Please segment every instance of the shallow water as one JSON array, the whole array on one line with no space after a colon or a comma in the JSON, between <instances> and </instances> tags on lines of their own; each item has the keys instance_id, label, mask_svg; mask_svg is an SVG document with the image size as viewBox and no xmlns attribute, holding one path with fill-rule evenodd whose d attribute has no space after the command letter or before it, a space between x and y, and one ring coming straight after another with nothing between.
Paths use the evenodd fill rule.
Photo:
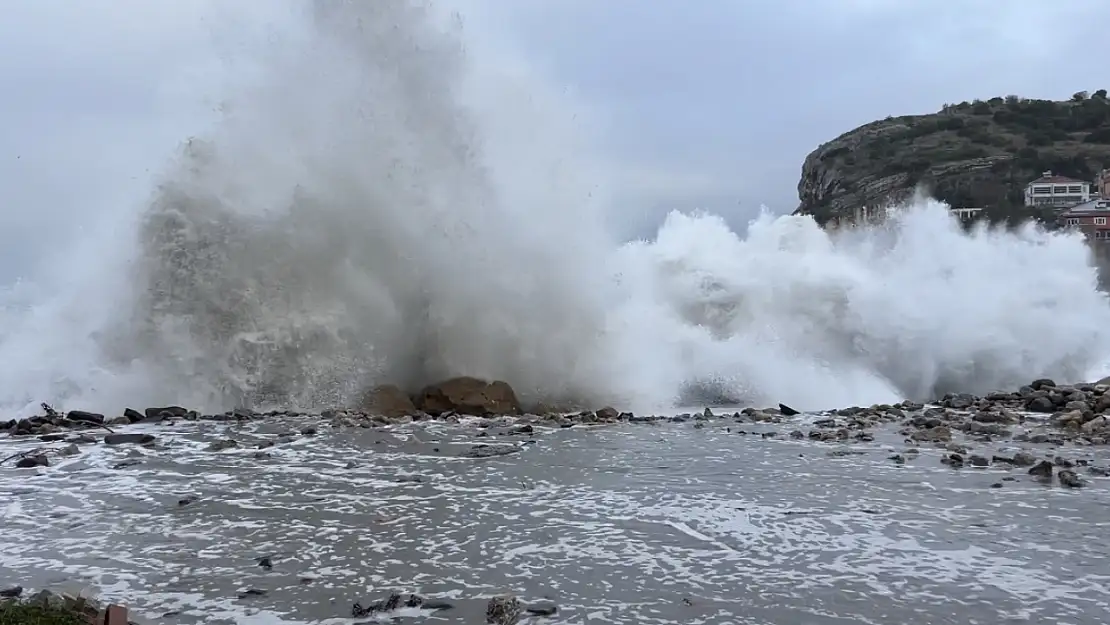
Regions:
<instances>
[{"instance_id":1,"label":"shallow water","mask_svg":"<svg viewBox=\"0 0 1110 625\"><path fill-rule=\"evenodd\" d=\"M258 454L253 444L309 423L291 418L240 425L183 423L173 427L132 426L158 435L160 449L82 445L82 454L36 470L0 467L0 584L91 587L160 623L347 623L352 602L379 599L395 589L453 601L454 611L402 611L402 622L480 622L485 597L508 591L527 599L551 598L561 609L548 623L792 623L1099 623L1110 610L1109 480L1096 478L1083 490L1038 485L1018 469L949 469L939 462L940 451L925 450L902 467L889 462L889 443L854 445L863 455L829 457L834 446L740 435L737 424L722 421L697 429L691 423L538 430L535 436L480 439L525 446L517 455L479 460L452 457L452 442L470 438L476 430L437 424L383 430L321 427L318 436L300 436ZM207 443L222 436L238 439L244 448L210 452ZM3 440L3 456L42 442ZM989 487L1006 474L1019 478L997 490ZM255 559L272 554L273 570L262 570ZM264 596L237 598L247 587L268 591ZM129 457L143 462L113 469Z\"/></svg>"}]
</instances>

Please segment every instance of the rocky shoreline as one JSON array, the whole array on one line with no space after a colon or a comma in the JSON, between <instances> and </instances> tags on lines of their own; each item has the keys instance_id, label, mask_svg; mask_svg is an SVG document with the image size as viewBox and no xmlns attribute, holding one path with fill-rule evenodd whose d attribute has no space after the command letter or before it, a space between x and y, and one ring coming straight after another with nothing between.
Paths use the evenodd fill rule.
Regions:
<instances>
[{"instance_id":1,"label":"rocky shoreline","mask_svg":"<svg viewBox=\"0 0 1110 625\"><path fill-rule=\"evenodd\" d=\"M115 604L105 605L95 598L66 593L57 593L44 589L25 597L23 586L0 588L0 625L140 625L127 618L127 609ZM430 599L411 593L392 592L386 597L364 605L356 601L351 608L351 618L358 619L371 617L375 620L362 621L356 625L370 624L381 617L395 617L402 609L419 610L434 613L454 610L456 606L452 602ZM523 617L545 617L555 615L558 611L557 605L550 601L524 602L513 594L492 597L485 604L486 622L493 625L516 625ZM241 593L240 599L266 595L264 591L249 589Z\"/></svg>"},{"instance_id":2,"label":"rocky shoreline","mask_svg":"<svg viewBox=\"0 0 1110 625\"><path fill-rule=\"evenodd\" d=\"M256 444L260 456L269 447L301 437L316 435L321 424L336 428L380 428L429 421L473 424L477 439L492 435L532 437L539 428L563 428L631 423L692 422L695 428L725 421L730 433L789 438L829 444L874 443L877 431L894 427L907 448L889 457L895 464L904 464L924 446L945 450L942 461L952 468L998 466L1029 468L1029 474L1045 479L1055 478L1065 487L1080 487L1086 484L1077 469L1095 476L1110 476L1110 471L1081 459L1075 460L1029 451L1034 448L1110 446L1110 378L1091 383L1064 385L1042 378L1011 392L993 392L981 397L968 394L949 394L929 404L908 401L864 407L856 406L804 414L785 405L720 414L707 407L703 412L661 416L621 412L611 407L574 412L523 408L509 384L455 377L410 396L394 386L379 386L368 393L361 407L311 413L238 409L216 414L204 414L177 406L150 407L141 411L128 408L118 418L76 409L62 414L44 403L42 415L0 423L0 431L14 438L32 438L59 446L46 446L0 459L0 467L34 468L50 466L50 458L78 455L82 444L157 446L158 436L148 433L117 433L113 427L143 424L168 425L201 421L240 423L281 417L305 420L304 427ZM520 447L478 443L459 455L477 458L505 455L519 451ZM976 446L1001 443L1016 447L1009 454L972 454ZM211 452L242 447L232 438L212 442ZM762 426L764 431L748 431L743 425ZM807 429L796 428L800 422L808 421Z\"/></svg>"},{"instance_id":3,"label":"rocky shoreline","mask_svg":"<svg viewBox=\"0 0 1110 625\"><path fill-rule=\"evenodd\" d=\"M15 586L0 589L0 623L7 625L25 624L30 625L139 625L127 619L127 610L117 605L104 605L96 599L80 595L53 592L44 589L25 597L23 586Z\"/></svg>"},{"instance_id":4,"label":"rocky shoreline","mask_svg":"<svg viewBox=\"0 0 1110 625\"><path fill-rule=\"evenodd\" d=\"M803 413L782 404L771 408L724 411L707 408L696 412L663 416L637 415L607 407L594 411L560 412L523 409L508 385L463 378L411 397L392 386L375 388L361 407L308 414L294 411L255 412L243 409L207 415L176 406L127 409L118 418L79 410L62 413L44 405L41 415L0 424L23 452L0 458L0 471L35 476L36 469L52 467L52 461L82 454L85 445L116 447L106 467L122 469L146 462L189 439L201 453L238 453L259 459L282 458L281 446L319 435L357 428L360 445L426 455L481 459L513 455L562 430L640 424L646 427L691 428L720 437L742 437L762 445L786 445L787 454L818 458L813 449L824 450L829 462L851 462L864 454L894 470L943 469L984 489L1022 481L1074 491L1110 476L1110 379L1066 386L1042 378L1011 392L996 392L981 396L952 393L928 404L908 402ZM490 623L513 624L526 617L555 614L555 603L526 603L512 596L446 601L408 593L386 592L384 597L351 605L350 618L374 620L424 612L477 612L485 604ZM167 504L175 510L192 510L206 502L205 495L178 493ZM239 586L238 601L252 602L268 594L264 587ZM423 482L421 475L389 476L389 480ZM260 571L272 570L271 557L256 558ZM427 423L440 435L419 437ZM345 468L357 470L360 464L356 455Z\"/></svg>"}]
</instances>

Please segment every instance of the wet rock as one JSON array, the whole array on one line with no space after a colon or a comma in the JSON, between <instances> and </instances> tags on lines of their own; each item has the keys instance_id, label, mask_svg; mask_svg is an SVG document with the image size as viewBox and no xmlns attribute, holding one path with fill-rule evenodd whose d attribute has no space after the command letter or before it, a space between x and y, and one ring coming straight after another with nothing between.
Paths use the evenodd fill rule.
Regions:
<instances>
[{"instance_id":1,"label":"wet rock","mask_svg":"<svg viewBox=\"0 0 1110 625\"><path fill-rule=\"evenodd\" d=\"M123 433L121 434L109 434L104 437L104 443L108 445L136 444L141 445L148 445L152 444L156 441L156 437L150 434L136 433Z\"/></svg>"},{"instance_id":2,"label":"wet rock","mask_svg":"<svg viewBox=\"0 0 1110 625\"><path fill-rule=\"evenodd\" d=\"M151 407L144 410L144 420L149 421L154 421L159 419L172 418L185 418L189 411L182 407L178 406L168 406L164 407Z\"/></svg>"},{"instance_id":3,"label":"wet rock","mask_svg":"<svg viewBox=\"0 0 1110 625\"><path fill-rule=\"evenodd\" d=\"M142 464L143 460L140 458L129 458L121 461L113 465L112 469L121 469L137 465Z\"/></svg>"},{"instance_id":4,"label":"wet rock","mask_svg":"<svg viewBox=\"0 0 1110 625\"><path fill-rule=\"evenodd\" d=\"M552 616L556 614L558 610L557 606L554 602L548 601L540 601L536 602L531 602L526 605L525 609L527 613L536 616Z\"/></svg>"},{"instance_id":5,"label":"wet rock","mask_svg":"<svg viewBox=\"0 0 1110 625\"><path fill-rule=\"evenodd\" d=\"M513 390L507 383L500 381L489 382L471 377L458 377L425 387L418 394L414 402L419 409L434 416L451 411L465 415L481 416L498 415L517 415L522 413L520 404Z\"/></svg>"},{"instance_id":6,"label":"wet rock","mask_svg":"<svg viewBox=\"0 0 1110 625\"><path fill-rule=\"evenodd\" d=\"M66 456L66 457L78 455L81 453L77 445L72 443L67 446L58 450L57 454L61 456Z\"/></svg>"},{"instance_id":7,"label":"wet rock","mask_svg":"<svg viewBox=\"0 0 1110 625\"><path fill-rule=\"evenodd\" d=\"M1051 413L1055 411L1055 405L1051 400L1046 397L1033 397L1025 405L1025 409L1032 412Z\"/></svg>"},{"instance_id":8,"label":"wet rock","mask_svg":"<svg viewBox=\"0 0 1110 625\"><path fill-rule=\"evenodd\" d=\"M1001 424L1012 424L1018 421L1017 417L1007 412L995 412L983 411L975 414L972 418L975 421L980 423Z\"/></svg>"},{"instance_id":9,"label":"wet rock","mask_svg":"<svg viewBox=\"0 0 1110 625\"><path fill-rule=\"evenodd\" d=\"M940 401L941 405L950 408L960 410L970 408L975 402L977 398L975 396L968 394L948 394Z\"/></svg>"},{"instance_id":10,"label":"wet rock","mask_svg":"<svg viewBox=\"0 0 1110 625\"><path fill-rule=\"evenodd\" d=\"M393 418L414 415L419 411L411 398L400 387L390 384L375 387L365 394L358 408L366 413Z\"/></svg>"},{"instance_id":11,"label":"wet rock","mask_svg":"<svg viewBox=\"0 0 1110 625\"><path fill-rule=\"evenodd\" d=\"M105 420L104 415L80 410L74 410L68 412L66 416L69 420L96 425L104 424Z\"/></svg>"},{"instance_id":12,"label":"wet rock","mask_svg":"<svg viewBox=\"0 0 1110 625\"><path fill-rule=\"evenodd\" d=\"M520 620L524 611L522 602L516 597L511 595L504 595L491 598L487 604L486 615L486 623L494 625L516 625Z\"/></svg>"},{"instance_id":13,"label":"wet rock","mask_svg":"<svg viewBox=\"0 0 1110 625\"><path fill-rule=\"evenodd\" d=\"M237 594L239 599L247 599L245 598L264 596L268 594L265 590L254 588L249 588Z\"/></svg>"},{"instance_id":14,"label":"wet rock","mask_svg":"<svg viewBox=\"0 0 1110 625\"><path fill-rule=\"evenodd\" d=\"M1051 422L1054 426L1064 428L1078 428L1083 421L1084 416L1082 412L1083 411L1076 410L1062 413L1053 417Z\"/></svg>"},{"instance_id":15,"label":"wet rock","mask_svg":"<svg viewBox=\"0 0 1110 625\"><path fill-rule=\"evenodd\" d=\"M313 436L317 435L318 431L317 427L313 425L309 425L304 427L300 429L300 434L306 436Z\"/></svg>"},{"instance_id":16,"label":"wet rock","mask_svg":"<svg viewBox=\"0 0 1110 625\"><path fill-rule=\"evenodd\" d=\"M1008 435L1010 433L1002 423L987 423L976 421L971 421L965 425L966 431L975 434L982 434L996 436Z\"/></svg>"},{"instance_id":17,"label":"wet rock","mask_svg":"<svg viewBox=\"0 0 1110 625\"><path fill-rule=\"evenodd\" d=\"M788 417L797 415L801 414L800 411L796 410L791 407L779 402L778 407L781 414Z\"/></svg>"},{"instance_id":18,"label":"wet rock","mask_svg":"<svg viewBox=\"0 0 1110 625\"><path fill-rule=\"evenodd\" d=\"M1026 451L1017 451L1011 459L1012 464L1018 467L1029 467L1037 463L1037 458L1033 454Z\"/></svg>"},{"instance_id":19,"label":"wet rock","mask_svg":"<svg viewBox=\"0 0 1110 625\"><path fill-rule=\"evenodd\" d=\"M1028 474L1041 479L1051 479L1053 475L1053 463L1043 460L1041 462L1029 469Z\"/></svg>"},{"instance_id":20,"label":"wet rock","mask_svg":"<svg viewBox=\"0 0 1110 625\"><path fill-rule=\"evenodd\" d=\"M351 612L352 618L360 618L383 612L389 612L395 610L401 606L403 598L402 593L392 592L387 598L376 601L364 607L361 603L357 602L352 606Z\"/></svg>"},{"instance_id":21,"label":"wet rock","mask_svg":"<svg viewBox=\"0 0 1110 625\"><path fill-rule=\"evenodd\" d=\"M916 441L923 442L946 442L951 441L952 437L951 430L946 426L941 425L917 431L912 434L910 438Z\"/></svg>"},{"instance_id":22,"label":"wet rock","mask_svg":"<svg viewBox=\"0 0 1110 625\"><path fill-rule=\"evenodd\" d=\"M232 439L219 439L210 443L207 449L213 452L218 452L230 449L234 449L239 447L239 443Z\"/></svg>"},{"instance_id":23,"label":"wet rock","mask_svg":"<svg viewBox=\"0 0 1110 625\"><path fill-rule=\"evenodd\" d=\"M521 447L506 445L492 445L478 444L461 453L459 457L470 458L487 458L510 455L521 451Z\"/></svg>"},{"instance_id":24,"label":"wet rock","mask_svg":"<svg viewBox=\"0 0 1110 625\"><path fill-rule=\"evenodd\" d=\"M26 468L49 467L50 465L49 460L45 454L36 454L34 455L29 455L18 459L15 464L15 468Z\"/></svg>"},{"instance_id":25,"label":"wet rock","mask_svg":"<svg viewBox=\"0 0 1110 625\"><path fill-rule=\"evenodd\" d=\"M140 422L144 419L145 415L134 409L130 408L126 408L124 411L123 416L125 418L131 423L136 423Z\"/></svg>"},{"instance_id":26,"label":"wet rock","mask_svg":"<svg viewBox=\"0 0 1110 625\"><path fill-rule=\"evenodd\" d=\"M1061 485L1071 488L1079 488L1086 485L1084 481L1073 470L1064 470L1058 471L1057 478Z\"/></svg>"},{"instance_id":27,"label":"wet rock","mask_svg":"<svg viewBox=\"0 0 1110 625\"><path fill-rule=\"evenodd\" d=\"M946 464L953 468L961 468L964 464L964 457L956 453L952 453L945 456L941 459L942 464Z\"/></svg>"},{"instance_id":28,"label":"wet rock","mask_svg":"<svg viewBox=\"0 0 1110 625\"><path fill-rule=\"evenodd\" d=\"M990 464L990 459L980 455L971 455L968 459L968 464L974 467L988 467Z\"/></svg>"},{"instance_id":29,"label":"wet rock","mask_svg":"<svg viewBox=\"0 0 1110 625\"><path fill-rule=\"evenodd\" d=\"M607 406L597 410L595 414L599 420L608 422L617 421L620 417L620 413L614 408Z\"/></svg>"},{"instance_id":30,"label":"wet rock","mask_svg":"<svg viewBox=\"0 0 1110 625\"><path fill-rule=\"evenodd\" d=\"M12 587L8 587L0 590L0 598L17 598L21 596L23 592L23 587L19 586L14 586Z\"/></svg>"},{"instance_id":31,"label":"wet rock","mask_svg":"<svg viewBox=\"0 0 1110 625\"><path fill-rule=\"evenodd\" d=\"M1110 420L1104 415L1099 415L1084 423L1080 426L1080 430L1085 434L1092 434L1110 429Z\"/></svg>"}]
</instances>

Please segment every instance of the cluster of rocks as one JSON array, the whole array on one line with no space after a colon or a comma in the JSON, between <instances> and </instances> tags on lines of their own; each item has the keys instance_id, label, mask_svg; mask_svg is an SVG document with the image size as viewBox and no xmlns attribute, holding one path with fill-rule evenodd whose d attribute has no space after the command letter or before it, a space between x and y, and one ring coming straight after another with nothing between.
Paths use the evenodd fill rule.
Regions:
<instances>
[{"instance_id":1,"label":"cluster of rocks","mask_svg":"<svg viewBox=\"0 0 1110 625\"><path fill-rule=\"evenodd\" d=\"M528 603L522 601L514 595L500 595L491 598L487 603L485 613L487 623L495 625L515 625L525 616L550 616L557 613L557 607L554 603L547 601ZM358 601L352 606L351 615L355 619L385 614L403 607L435 611L454 610L454 604L444 601L428 599L416 594L407 594L393 592L387 597L364 606Z\"/></svg>"},{"instance_id":2,"label":"cluster of rocks","mask_svg":"<svg viewBox=\"0 0 1110 625\"><path fill-rule=\"evenodd\" d=\"M127 619L127 610L117 605L104 605L94 598L66 593L58 593L43 589L28 597L24 597L24 588L19 586L0 589L0 622L7 623L45 624L52 623L87 623L91 625L137 625Z\"/></svg>"}]
</instances>

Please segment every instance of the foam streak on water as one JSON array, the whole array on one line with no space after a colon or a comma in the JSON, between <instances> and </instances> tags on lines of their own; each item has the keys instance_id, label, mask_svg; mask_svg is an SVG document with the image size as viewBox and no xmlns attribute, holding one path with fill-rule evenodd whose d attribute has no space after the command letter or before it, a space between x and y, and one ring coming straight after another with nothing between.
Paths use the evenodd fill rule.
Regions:
<instances>
[{"instance_id":1,"label":"foam streak on water","mask_svg":"<svg viewBox=\"0 0 1110 625\"><path fill-rule=\"evenodd\" d=\"M0 406L12 411L34 409L40 403L115 411L124 404L183 404L207 409L239 404L317 407L349 402L371 383L395 382L408 387L456 374L506 379L527 399L565 399L632 405L683 401L784 402L803 408L925 397L948 390L985 391L1048 375L1065 381L1083 377L1107 352L1110 313L1080 239L1035 231L962 233L939 204L918 199L886 227L832 236L806 218L763 216L741 237L713 215L672 213L651 242L617 243L604 231L606 174L574 131L573 112L543 95L533 80L504 72L433 5L407 1L284 0L291 17L262 44L244 47L251 68L226 95L222 120L212 129L182 128L182 139L198 132L167 165L147 204L72 246L44 271L0 292Z\"/></svg>"}]
</instances>

